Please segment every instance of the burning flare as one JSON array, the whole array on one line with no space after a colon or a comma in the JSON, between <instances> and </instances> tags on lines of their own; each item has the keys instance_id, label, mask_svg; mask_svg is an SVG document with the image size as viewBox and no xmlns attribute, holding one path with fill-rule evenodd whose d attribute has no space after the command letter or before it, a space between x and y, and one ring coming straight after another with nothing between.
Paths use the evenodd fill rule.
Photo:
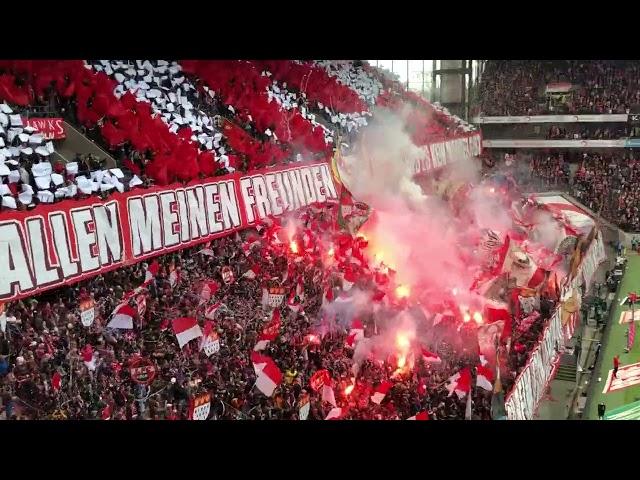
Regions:
<instances>
[{"instance_id":1,"label":"burning flare","mask_svg":"<svg viewBox=\"0 0 640 480\"><path fill-rule=\"evenodd\" d=\"M410 295L410 290L408 286L404 285L399 285L395 290L396 295L399 299L406 298Z\"/></svg>"},{"instance_id":2,"label":"burning flare","mask_svg":"<svg viewBox=\"0 0 640 480\"><path fill-rule=\"evenodd\" d=\"M298 251L298 246L296 242L295 241L291 241L290 244L290 251L295 254L297 254L299 250Z\"/></svg>"}]
</instances>

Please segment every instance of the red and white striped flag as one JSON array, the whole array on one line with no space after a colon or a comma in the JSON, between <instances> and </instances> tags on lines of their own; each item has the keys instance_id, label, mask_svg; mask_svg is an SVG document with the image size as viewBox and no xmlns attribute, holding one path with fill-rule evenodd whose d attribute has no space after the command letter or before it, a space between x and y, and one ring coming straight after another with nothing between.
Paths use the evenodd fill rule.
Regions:
<instances>
[{"instance_id":1,"label":"red and white striped flag","mask_svg":"<svg viewBox=\"0 0 640 480\"><path fill-rule=\"evenodd\" d=\"M337 403L336 403L334 391L331 385L327 384L325 384L322 388L322 401L327 402L334 406L335 407L337 407Z\"/></svg>"},{"instance_id":2,"label":"red and white striped flag","mask_svg":"<svg viewBox=\"0 0 640 480\"><path fill-rule=\"evenodd\" d=\"M159 270L159 264L157 260L154 260L151 264L147 269L145 275L145 279L143 283L143 287L149 284L157 275Z\"/></svg>"},{"instance_id":3,"label":"red and white striped flag","mask_svg":"<svg viewBox=\"0 0 640 480\"><path fill-rule=\"evenodd\" d=\"M220 302L218 302L208 307L205 311L205 318L212 320L216 319L215 318L215 315L217 311L220 307L225 306Z\"/></svg>"},{"instance_id":4,"label":"red and white striped flag","mask_svg":"<svg viewBox=\"0 0 640 480\"><path fill-rule=\"evenodd\" d=\"M364 328L362 323L359 319L355 318L352 321L351 330L350 328L349 334L346 339L346 345L353 349L356 346L358 342L364 338Z\"/></svg>"},{"instance_id":5,"label":"red and white striped flag","mask_svg":"<svg viewBox=\"0 0 640 480\"><path fill-rule=\"evenodd\" d=\"M136 309L125 303L120 305L113 311L111 320L107 326L107 328L124 329L133 329L133 320L137 313Z\"/></svg>"},{"instance_id":6,"label":"red and white striped flag","mask_svg":"<svg viewBox=\"0 0 640 480\"><path fill-rule=\"evenodd\" d=\"M457 396L461 399L465 397L470 391L471 385L471 373L469 367L465 367L464 369L450 377L446 386L450 396L455 392Z\"/></svg>"},{"instance_id":7,"label":"red and white striped flag","mask_svg":"<svg viewBox=\"0 0 640 480\"><path fill-rule=\"evenodd\" d=\"M257 376L267 363L269 357L261 354L253 350L250 357L256 374Z\"/></svg>"},{"instance_id":8,"label":"red and white striped flag","mask_svg":"<svg viewBox=\"0 0 640 480\"><path fill-rule=\"evenodd\" d=\"M421 412L420 412L415 415L411 417L407 418L407 420L423 420L421 421L429 420L429 416L427 412L425 411Z\"/></svg>"},{"instance_id":9,"label":"red and white striped flag","mask_svg":"<svg viewBox=\"0 0 640 480\"><path fill-rule=\"evenodd\" d=\"M393 383L388 381L383 382L374 389L374 393L371 397L371 401L379 405L385 397L389 390L393 387Z\"/></svg>"},{"instance_id":10,"label":"red and white striped flag","mask_svg":"<svg viewBox=\"0 0 640 480\"><path fill-rule=\"evenodd\" d=\"M489 368L483 365L478 365L476 368L477 375L476 380L476 385L488 391L493 391L494 374L491 368Z\"/></svg>"},{"instance_id":11,"label":"red and white striped flag","mask_svg":"<svg viewBox=\"0 0 640 480\"><path fill-rule=\"evenodd\" d=\"M266 363L259 373L256 382L256 386L261 392L267 396L272 396L274 391L281 382L282 380L282 374L273 360L269 357L265 357Z\"/></svg>"},{"instance_id":12,"label":"red and white striped flag","mask_svg":"<svg viewBox=\"0 0 640 480\"><path fill-rule=\"evenodd\" d=\"M172 321L173 330L176 335L179 345L181 349L190 341L196 338L202 337L203 335L202 331L199 326L196 319L192 317L180 317Z\"/></svg>"},{"instance_id":13,"label":"red and white striped flag","mask_svg":"<svg viewBox=\"0 0 640 480\"><path fill-rule=\"evenodd\" d=\"M259 265L257 264L253 264L250 269L245 272L242 276L243 278L247 278L251 280L255 279L260 272L261 270Z\"/></svg>"},{"instance_id":14,"label":"red and white striped flag","mask_svg":"<svg viewBox=\"0 0 640 480\"><path fill-rule=\"evenodd\" d=\"M333 408L328 414L325 419L326 420L336 420L341 418L342 414L342 408Z\"/></svg>"},{"instance_id":15,"label":"red and white striped flag","mask_svg":"<svg viewBox=\"0 0 640 480\"><path fill-rule=\"evenodd\" d=\"M442 361L440 357L436 354L431 352L423 347L421 347L421 352L424 362L429 363L441 363Z\"/></svg>"}]
</instances>

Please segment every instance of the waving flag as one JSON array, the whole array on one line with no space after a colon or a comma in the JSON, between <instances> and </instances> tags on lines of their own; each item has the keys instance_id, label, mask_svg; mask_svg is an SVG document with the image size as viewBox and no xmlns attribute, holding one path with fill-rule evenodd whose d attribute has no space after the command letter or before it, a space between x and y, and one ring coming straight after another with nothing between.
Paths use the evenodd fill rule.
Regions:
<instances>
[{"instance_id":1,"label":"waving flag","mask_svg":"<svg viewBox=\"0 0 640 480\"><path fill-rule=\"evenodd\" d=\"M226 308L226 306L220 302L218 302L208 307L205 311L205 318L206 318L214 321L216 312L220 309L222 309Z\"/></svg>"},{"instance_id":2,"label":"waving flag","mask_svg":"<svg viewBox=\"0 0 640 480\"><path fill-rule=\"evenodd\" d=\"M143 285L145 286L149 284L157 275L159 270L159 264L157 260L154 260L151 264L146 271L145 275L145 279Z\"/></svg>"},{"instance_id":3,"label":"waving flag","mask_svg":"<svg viewBox=\"0 0 640 480\"><path fill-rule=\"evenodd\" d=\"M325 384L322 388L322 401L327 402L334 406L335 407L337 407L337 403L336 403L334 391L331 385L327 384Z\"/></svg>"},{"instance_id":4,"label":"waving flag","mask_svg":"<svg viewBox=\"0 0 640 480\"><path fill-rule=\"evenodd\" d=\"M478 365L476 368L477 374L476 385L488 391L493 391L493 385L494 375L492 369L487 367L483 365Z\"/></svg>"},{"instance_id":5,"label":"waving flag","mask_svg":"<svg viewBox=\"0 0 640 480\"><path fill-rule=\"evenodd\" d=\"M211 356L212 354L217 353L220 349L220 343L218 333L215 331L213 322L207 321L204 326L203 339L202 338L200 349L204 351L207 356Z\"/></svg>"},{"instance_id":6,"label":"waving flag","mask_svg":"<svg viewBox=\"0 0 640 480\"><path fill-rule=\"evenodd\" d=\"M273 360L268 357L264 357L266 363L259 373L256 382L256 386L261 392L267 396L272 396L274 391L281 382L282 380L282 374Z\"/></svg>"},{"instance_id":7,"label":"waving flag","mask_svg":"<svg viewBox=\"0 0 640 480\"><path fill-rule=\"evenodd\" d=\"M348 337L347 335L346 343L350 348L354 348L357 343L364 338L364 328L362 323L358 318L353 319L351 328Z\"/></svg>"},{"instance_id":8,"label":"waving flag","mask_svg":"<svg viewBox=\"0 0 640 480\"><path fill-rule=\"evenodd\" d=\"M278 336L281 325L281 320L280 311L277 309L275 309L272 314L271 321L266 325L261 333L258 338L258 341L254 348L254 351L264 350L267 346L269 342L275 340Z\"/></svg>"},{"instance_id":9,"label":"waving flag","mask_svg":"<svg viewBox=\"0 0 640 480\"><path fill-rule=\"evenodd\" d=\"M342 408L333 408L328 414L325 419L326 420L335 420L339 419L342 415Z\"/></svg>"},{"instance_id":10,"label":"waving flag","mask_svg":"<svg viewBox=\"0 0 640 480\"><path fill-rule=\"evenodd\" d=\"M392 382L387 381L382 383L374 389L374 393L371 397L371 401L379 405L385 397L388 392L393 386Z\"/></svg>"},{"instance_id":11,"label":"waving flag","mask_svg":"<svg viewBox=\"0 0 640 480\"><path fill-rule=\"evenodd\" d=\"M329 372L325 369L316 371L311 377L310 380L310 385L313 390L317 392L325 385L331 384L331 378Z\"/></svg>"},{"instance_id":12,"label":"waving flag","mask_svg":"<svg viewBox=\"0 0 640 480\"><path fill-rule=\"evenodd\" d=\"M424 362L429 363L441 363L442 361L440 357L436 354L431 352L423 347L421 347L421 352Z\"/></svg>"},{"instance_id":13,"label":"waving flag","mask_svg":"<svg viewBox=\"0 0 640 480\"><path fill-rule=\"evenodd\" d=\"M204 336L195 318L191 317L183 317L172 320L172 326L177 338L181 350L190 340Z\"/></svg>"},{"instance_id":14,"label":"waving flag","mask_svg":"<svg viewBox=\"0 0 640 480\"><path fill-rule=\"evenodd\" d=\"M257 376L267 363L270 358L257 352L253 351L250 356L251 361L253 365L256 374Z\"/></svg>"},{"instance_id":15,"label":"waving flag","mask_svg":"<svg viewBox=\"0 0 640 480\"><path fill-rule=\"evenodd\" d=\"M136 309L135 309L127 304L121 304L116 308L112 314L112 318L106 328L125 329L133 329L133 320L137 313Z\"/></svg>"},{"instance_id":16,"label":"waving flag","mask_svg":"<svg viewBox=\"0 0 640 480\"><path fill-rule=\"evenodd\" d=\"M464 369L450 377L446 386L450 396L455 392L457 396L461 399L465 397L470 391L471 385L471 373L469 367L465 367Z\"/></svg>"},{"instance_id":17,"label":"waving flag","mask_svg":"<svg viewBox=\"0 0 640 480\"><path fill-rule=\"evenodd\" d=\"M407 420L423 420L421 421L429 420L429 416L427 412L425 411L421 412L420 412L415 415L411 417L407 418Z\"/></svg>"},{"instance_id":18,"label":"waving flag","mask_svg":"<svg viewBox=\"0 0 640 480\"><path fill-rule=\"evenodd\" d=\"M299 297L296 296L295 291L292 291L288 300L287 304L290 310L291 309L294 313L298 313L301 307L301 303L300 302Z\"/></svg>"}]
</instances>

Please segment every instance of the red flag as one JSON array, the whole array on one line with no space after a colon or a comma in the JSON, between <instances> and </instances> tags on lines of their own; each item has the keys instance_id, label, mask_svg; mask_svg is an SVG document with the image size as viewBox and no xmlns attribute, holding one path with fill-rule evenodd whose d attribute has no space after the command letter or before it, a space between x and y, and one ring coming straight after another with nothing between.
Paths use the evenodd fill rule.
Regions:
<instances>
[{"instance_id":1,"label":"red flag","mask_svg":"<svg viewBox=\"0 0 640 480\"><path fill-rule=\"evenodd\" d=\"M51 384L53 390L56 391L60 390L61 386L61 382L62 378L59 372L57 370L53 375L52 377Z\"/></svg>"},{"instance_id":2,"label":"red flag","mask_svg":"<svg viewBox=\"0 0 640 480\"><path fill-rule=\"evenodd\" d=\"M465 367L464 369L450 377L446 386L450 396L455 392L460 399L465 397L467 393L469 393L471 386L471 373L469 367Z\"/></svg>"},{"instance_id":3,"label":"red flag","mask_svg":"<svg viewBox=\"0 0 640 480\"><path fill-rule=\"evenodd\" d=\"M379 405L385 397L389 390L393 387L393 383L388 381L383 382L374 389L374 393L371 397L371 401Z\"/></svg>"},{"instance_id":4,"label":"red flag","mask_svg":"<svg viewBox=\"0 0 640 480\"><path fill-rule=\"evenodd\" d=\"M102 410L101 415L101 419L104 420L110 420L112 412L111 405L108 405Z\"/></svg>"},{"instance_id":5,"label":"red flag","mask_svg":"<svg viewBox=\"0 0 640 480\"><path fill-rule=\"evenodd\" d=\"M425 411L421 412L420 412L415 415L411 417L407 418L407 420L423 420L421 421L429 420L429 416L427 412Z\"/></svg>"},{"instance_id":6,"label":"red flag","mask_svg":"<svg viewBox=\"0 0 640 480\"><path fill-rule=\"evenodd\" d=\"M172 320L172 326L180 347L181 348L190 341L203 335L196 319L192 317L183 317Z\"/></svg>"},{"instance_id":7,"label":"red flag","mask_svg":"<svg viewBox=\"0 0 640 480\"><path fill-rule=\"evenodd\" d=\"M273 360L267 356L263 358L267 361L258 374L258 377L256 381L256 386L261 392L267 396L272 396L275 389L282 381L282 374Z\"/></svg>"},{"instance_id":8,"label":"red flag","mask_svg":"<svg viewBox=\"0 0 640 480\"><path fill-rule=\"evenodd\" d=\"M325 385L330 385L331 379L329 372L325 369L316 371L311 377L310 380L310 385L313 390L317 392Z\"/></svg>"},{"instance_id":9,"label":"red flag","mask_svg":"<svg viewBox=\"0 0 640 480\"><path fill-rule=\"evenodd\" d=\"M426 363L441 363L442 361L440 357L436 354L431 352L423 347L421 347L421 352L423 359Z\"/></svg>"},{"instance_id":10,"label":"red flag","mask_svg":"<svg viewBox=\"0 0 640 480\"><path fill-rule=\"evenodd\" d=\"M488 391L493 391L493 385L494 375L493 370L482 365L478 365L476 368L477 372L476 385Z\"/></svg>"}]
</instances>

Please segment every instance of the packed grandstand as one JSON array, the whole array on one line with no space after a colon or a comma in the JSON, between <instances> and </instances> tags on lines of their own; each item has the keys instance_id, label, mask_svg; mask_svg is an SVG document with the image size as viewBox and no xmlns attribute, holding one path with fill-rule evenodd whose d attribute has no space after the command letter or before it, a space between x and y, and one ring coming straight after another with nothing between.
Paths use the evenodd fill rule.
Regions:
<instances>
[{"instance_id":1,"label":"packed grandstand","mask_svg":"<svg viewBox=\"0 0 640 480\"><path fill-rule=\"evenodd\" d=\"M598 222L563 197L530 195L520 187L521 176L483 153L480 131L442 106L409 91L390 74L361 61L66 60L62 61L0 61L0 398L0 419L156 419L417 420L533 418L579 321L578 306L606 252ZM510 65L489 61L478 89L480 115L529 115L543 111L536 98L537 82L583 80L585 87L570 110L625 112L636 102L634 69L608 61L592 66L568 62L566 72L541 62ZM625 225L637 225L635 161L621 162L586 153L575 178L556 154L532 160L527 181L568 185L583 205ZM69 125L93 141L105 155L61 155L63 138L52 125ZM618 204L603 202L608 188L623 191Z\"/></svg>"}]
</instances>

